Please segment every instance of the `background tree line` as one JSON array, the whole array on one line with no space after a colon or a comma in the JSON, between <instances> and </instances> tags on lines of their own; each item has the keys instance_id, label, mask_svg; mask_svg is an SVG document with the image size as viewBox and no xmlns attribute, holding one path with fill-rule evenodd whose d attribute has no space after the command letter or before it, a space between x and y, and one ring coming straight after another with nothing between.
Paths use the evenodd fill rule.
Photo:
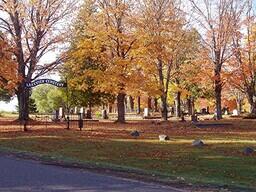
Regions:
<instances>
[{"instance_id":1,"label":"background tree line","mask_svg":"<svg viewBox=\"0 0 256 192\"><path fill-rule=\"evenodd\" d=\"M117 98L118 122L125 122L125 111L124 102L127 95L134 97L145 95L159 99L161 106L161 112L163 120L168 120L168 107L170 103L170 96L175 97L177 114L181 115L180 102L184 94L190 106L199 97L214 98L217 119L222 119L222 101L225 96L236 90L233 95L245 95L251 107L250 111L252 115L256 113L255 42L255 17L253 9L253 0L215 0L211 1L193 0L188 0L189 6L185 7L183 2L176 0L85 0L81 5L73 1L46 1L42 0L26 1L0 1L0 11L6 14L0 17L1 41L10 48L1 50L1 62L8 66L13 65L13 72L0 71L3 77L0 84L3 91L10 90L18 96L20 117L22 119L27 118L28 101L29 91L24 91L24 83L38 78L54 70L59 70L63 79L68 79L68 83L78 102L82 105L91 106L113 102L113 97ZM68 42L67 51L61 53L56 60L48 63L41 62L44 55L49 51L55 50L63 42ZM73 18L71 27L66 30L62 22L67 18ZM74 17L70 17L78 4L80 8L78 14ZM238 105L241 100L237 99ZM195 111L191 108L191 112Z\"/></svg>"}]
</instances>

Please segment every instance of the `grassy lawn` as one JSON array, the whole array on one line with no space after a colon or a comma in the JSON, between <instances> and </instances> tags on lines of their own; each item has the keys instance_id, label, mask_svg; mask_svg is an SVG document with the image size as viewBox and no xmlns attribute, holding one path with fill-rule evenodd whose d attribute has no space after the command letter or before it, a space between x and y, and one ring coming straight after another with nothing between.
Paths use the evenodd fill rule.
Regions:
<instances>
[{"instance_id":1,"label":"grassy lawn","mask_svg":"<svg viewBox=\"0 0 256 192\"><path fill-rule=\"evenodd\" d=\"M0 140L0 148L4 149L30 152L43 155L52 156L63 160L70 160L82 163L92 163L101 166L120 166L125 168L142 170L146 173L154 174L166 180L180 181L189 184L199 184L215 186L221 186L230 190L247 191L256 191L256 155L248 156L243 155L242 151L245 147L250 146L256 149L256 129L254 121L248 121L232 120L233 126L229 127L207 128L195 128L191 125L187 123L184 124L171 122L170 124L163 126L153 126L150 122L134 123L122 125L107 123L85 130L81 132L76 130L38 130L26 133L22 132L15 132L1 133ZM192 141L198 138L202 139L208 145L202 148L195 148L191 146ZM130 131L136 129L143 134L139 139L134 139L129 136ZM158 134L166 134L170 136L171 140L166 142L158 142Z\"/></svg>"}]
</instances>

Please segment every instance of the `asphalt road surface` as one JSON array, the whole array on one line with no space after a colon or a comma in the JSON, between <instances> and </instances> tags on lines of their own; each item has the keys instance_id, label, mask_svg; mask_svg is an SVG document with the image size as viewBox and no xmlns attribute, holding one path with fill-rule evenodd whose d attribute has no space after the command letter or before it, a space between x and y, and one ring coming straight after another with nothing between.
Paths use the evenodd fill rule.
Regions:
<instances>
[{"instance_id":1,"label":"asphalt road surface","mask_svg":"<svg viewBox=\"0 0 256 192\"><path fill-rule=\"evenodd\" d=\"M41 164L41 163L36 161L19 159L12 157L4 156L0 156L0 192L72 192L179 192L183 190L180 190L155 184L141 182L129 179L125 179L86 171L78 169L65 168L57 166Z\"/></svg>"}]
</instances>

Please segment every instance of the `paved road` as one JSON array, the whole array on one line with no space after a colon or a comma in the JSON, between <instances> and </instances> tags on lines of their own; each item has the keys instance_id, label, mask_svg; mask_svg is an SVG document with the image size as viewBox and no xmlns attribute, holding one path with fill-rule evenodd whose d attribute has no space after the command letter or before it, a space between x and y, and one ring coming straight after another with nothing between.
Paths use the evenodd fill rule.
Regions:
<instances>
[{"instance_id":1,"label":"paved road","mask_svg":"<svg viewBox=\"0 0 256 192\"><path fill-rule=\"evenodd\" d=\"M49 165L45 165L35 161L17 159L13 157L0 156L0 192L46 192L122 192L177 192L182 191L171 188L158 185L125 179L109 176L93 173L77 169L72 169Z\"/></svg>"}]
</instances>

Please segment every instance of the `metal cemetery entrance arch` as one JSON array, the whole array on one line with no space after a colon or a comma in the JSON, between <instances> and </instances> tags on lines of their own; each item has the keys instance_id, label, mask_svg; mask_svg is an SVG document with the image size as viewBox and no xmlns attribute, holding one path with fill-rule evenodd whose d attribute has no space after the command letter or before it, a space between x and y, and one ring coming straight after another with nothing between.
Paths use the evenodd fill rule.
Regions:
<instances>
[{"instance_id":1,"label":"metal cemetery entrance arch","mask_svg":"<svg viewBox=\"0 0 256 192\"><path fill-rule=\"evenodd\" d=\"M53 85L57 87L66 87L67 89L67 82L60 82L50 79L39 79L37 80L36 80L32 82L27 82L26 84L26 88L31 88L37 86L41 84L49 84Z\"/></svg>"},{"instance_id":2,"label":"metal cemetery entrance arch","mask_svg":"<svg viewBox=\"0 0 256 192\"><path fill-rule=\"evenodd\" d=\"M26 82L25 85L25 89L30 89L39 85L44 84L48 84L58 87L62 88L66 88L67 92L67 105L70 105L68 104L69 102L68 93L68 89L67 82L58 81L51 79L40 79L30 82ZM27 130L27 121L28 120L24 119L24 130ZM67 124L67 128L69 129L69 110L68 108ZM26 99L26 97L23 98Z\"/></svg>"}]
</instances>

